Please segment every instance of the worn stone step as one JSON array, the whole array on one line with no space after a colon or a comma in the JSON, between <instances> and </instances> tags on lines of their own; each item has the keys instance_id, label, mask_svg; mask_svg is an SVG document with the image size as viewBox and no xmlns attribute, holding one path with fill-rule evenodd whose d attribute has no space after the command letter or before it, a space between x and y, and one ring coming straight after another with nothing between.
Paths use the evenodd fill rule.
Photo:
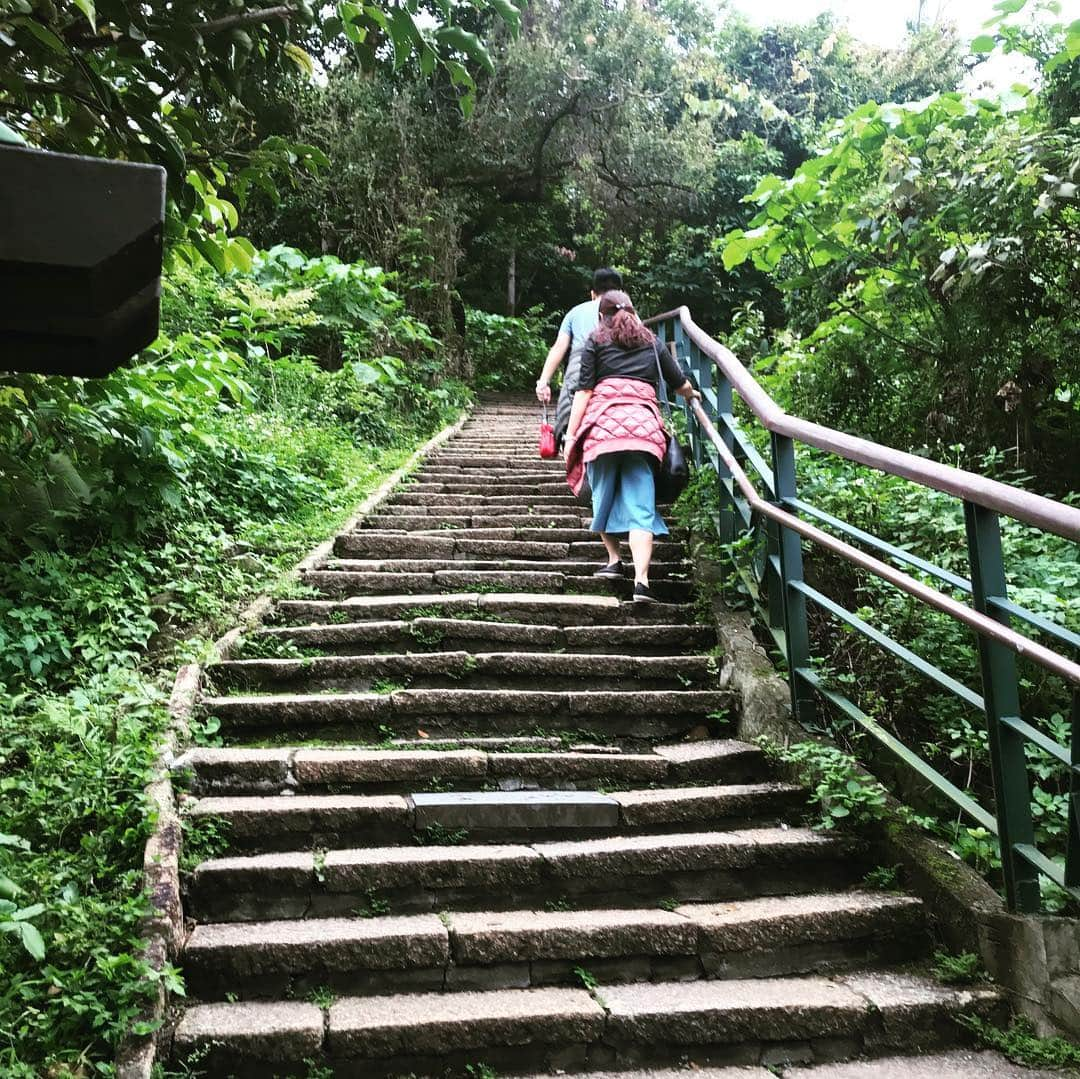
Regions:
<instances>
[{"instance_id":1,"label":"worn stone step","mask_svg":"<svg viewBox=\"0 0 1080 1079\"><path fill-rule=\"evenodd\" d=\"M392 914L445 909L509 909L539 905L548 898L567 897L573 906L651 905L661 898L711 902L755 896L808 893L853 882L862 868L856 841L799 828L767 828L730 831L652 834L526 844L372 847L232 856L204 861L184 880L188 912L198 920L238 921L347 915L374 895Z\"/></svg>"},{"instance_id":2,"label":"worn stone step","mask_svg":"<svg viewBox=\"0 0 1080 1079\"><path fill-rule=\"evenodd\" d=\"M633 798L634 788L651 783L752 784L764 779L767 765L760 748L730 739L703 743L693 756L672 747L658 747L646 753L551 752L432 748L319 747L285 746L274 748L200 747L187 750L174 761L174 769L197 793L230 795L256 793L340 791L403 793L426 789L436 782L459 789L475 789L489 783L504 790L525 787L540 789L593 789L602 781L612 787L631 788L613 796L626 802L626 820L632 824L678 823L689 813L707 814L708 787L703 787L700 800L672 789L667 799L656 798L650 807L648 797ZM757 794L724 787L717 794L733 812L740 797L758 798ZM783 801L789 788L779 786L774 797Z\"/></svg>"},{"instance_id":3,"label":"worn stone step","mask_svg":"<svg viewBox=\"0 0 1080 1079\"><path fill-rule=\"evenodd\" d=\"M396 620L263 628L244 639L254 651L276 648L276 642L289 642L300 648L328 653L351 655L368 648L378 651L462 650L479 651L501 646L518 651L551 651L560 649L579 654L616 652L623 655L685 654L704 650L716 645L715 632L706 626L649 624L621 626L559 626L531 623L471 621L437 617L420 617L408 621Z\"/></svg>"},{"instance_id":4,"label":"worn stone step","mask_svg":"<svg viewBox=\"0 0 1080 1079\"><path fill-rule=\"evenodd\" d=\"M570 594L500 593L465 592L353 597L345 600L284 600L276 603L273 614L276 619L304 623L338 623L432 616L554 625L558 626L617 625L627 626L690 623L693 619L692 605L658 603L646 605L623 602L614 596Z\"/></svg>"},{"instance_id":5,"label":"worn stone step","mask_svg":"<svg viewBox=\"0 0 1080 1079\"><path fill-rule=\"evenodd\" d=\"M540 988L349 997L332 1002L326 1012L311 1004L266 1002L212 1003L188 1008L173 1035L175 1054L197 1053L213 1075L234 1069L242 1075L266 1074L266 1066L317 1059L368 1077L412 1073L418 1076L461 1075L480 1058L491 1068L511 1073L540 1067L548 1072L691 1061L704 1064L814 1062L954 1045L960 1039L956 1017L969 1013L990 1017L1001 1010L1000 994L991 989L952 989L914 974L885 973L716 981L642 983L607 987L599 1001L582 989Z\"/></svg>"},{"instance_id":6,"label":"worn stone step","mask_svg":"<svg viewBox=\"0 0 1080 1079\"><path fill-rule=\"evenodd\" d=\"M391 692L277 693L203 698L202 713L218 718L232 734L263 730L311 732L313 736L371 740L381 733L402 736L420 726L433 735L475 733L478 725L488 734L526 733L538 727L589 731L603 738L641 739L681 738L694 729L726 719L732 696L728 691L683 689L574 690L563 691L436 688L428 689L398 689Z\"/></svg>"},{"instance_id":7,"label":"worn stone step","mask_svg":"<svg viewBox=\"0 0 1080 1079\"><path fill-rule=\"evenodd\" d=\"M364 559L330 558L317 568L324 571L431 573L441 570L474 571L494 570L559 573L567 576L582 577L592 576L599 567L596 563L583 560L501 559ZM690 564L684 560L671 561L653 561L650 566L650 579L688 579L692 572ZM632 577L632 569L628 566L627 575Z\"/></svg>"},{"instance_id":8,"label":"worn stone step","mask_svg":"<svg viewBox=\"0 0 1080 1079\"><path fill-rule=\"evenodd\" d=\"M414 483L424 485L448 483L479 483L521 486L526 485L559 483L562 479L548 471L530 471L522 467L499 470L467 470L451 467L431 466L414 475ZM566 485L562 491L547 490L540 494L535 491L527 495L480 493L472 494L464 493L450 494L434 492L414 491L412 484L396 489L389 501L404 499L407 504L442 504L453 497L474 503L511 505L543 499L569 502L578 505L583 505Z\"/></svg>"},{"instance_id":9,"label":"worn stone step","mask_svg":"<svg viewBox=\"0 0 1080 1079\"><path fill-rule=\"evenodd\" d=\"M486 911L398 916L217 923L195 926L182 957L191 995L212 1000L230 992L248 998L303 993L321 985L341 994L399 991L535 987L575 983L574 967L585 967L602 985L674 979L770 977L847 969L859 961L876 963L902 955L910 961L926 954L930 941L920 901L871 893L828 893L738 901L718 905L690 904L676 908Z\"/></svg>"},{"instance_id":10,"label":"worn stone step","mask_svg":"<svg viewBox=\"0 0 1080 1079\"><path fill-rule=\"evenodd\" d=\"M598 562L606 558L604 545L596 539L580 539L581 533L574 533L575 541L557 540L548 534L540 539L515 539L513 530L479 530L484 534L478 537L474 529L465 534L460 530L445 530L437 534L384 530L359 530L339 534L335 539L334 554L341 558L464 559L495 559L584 560ZM654 544L654 555L658 561L682 561L685 557L685 547L680 543L661 541ZM624 551L624 561L630 561L628 546Z\"/></svg>"},{"instance_id":11,"label":"worn stone step","mask_svg":"<svg viewBox=\"0 0 1080 1079\"><path fill-rule=\"evenodd\" d=\"M565 481L547 480L536 483L515 482L505 483L496 483L470 479L464 482L411 482L406 489L415 494L424 493L500 495L523 496L533 498L541 498L548 494L557 496L564 495L569 489Z\"/></svg>"},{"instance_id":12,"label":"worn stone step","mask_svg":"<svg viewBox=\"0 0 1080 1079\"><path fill-rule=\"evenodd\" d=\"M208 668L208 676L217 688L272 689L276 692L366 692L379 683L394 683L415 688L538 688L584 682L592 690L643 688L709 688L716 684L718 670L716 658L704 656L639 657L620 655L525 652L480 653L445 651L433 652L339 656L298 659L256 659L221 662Z\"/></svg>"},{"instance_id":13,"label":"worn stone step","mask_svg":"<svg viewBox=\"0 0 1080 1079\"><path fill-rule=\"evenodd\" d=\"M538 510L534 512L488 514L481 511L467 514L460 509L456 512L416 515L371 514L360 523L363 529L427 532L434 530L450 530L454 531L500 529L532 528L588 531L591 518L578 510Z\"/></svg>"},{"instance_id":14,"label":"worn stone step","mask_svg":"<svg viewBox=\"0 0 1080 1079\"><path fill-rule=\"evenodd\" d=\"M441 569L433 572L311 570L304 574L304 582L330 596L397 594L410 590L421 592L460 592L467 589L485 589L504 592L541 592L552 594L615 595L627 600L633 597L633 577L601 578L583 574L573 575L541 570L465 569ZM651 591L656 600L666 603L686 603L694 596L694 587L690 581L659 577L651 581Z\"/></svg>"}]
</instances>

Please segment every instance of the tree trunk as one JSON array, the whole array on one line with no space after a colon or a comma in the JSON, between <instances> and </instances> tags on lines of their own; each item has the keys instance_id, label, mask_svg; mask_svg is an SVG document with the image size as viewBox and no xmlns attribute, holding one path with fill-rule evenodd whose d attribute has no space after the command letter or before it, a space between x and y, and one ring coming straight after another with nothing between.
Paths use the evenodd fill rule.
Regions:
<instances>
[{"instance_id":1,"label":"tree trunk","mask_svg":"<svg viewBox=\"0 0 1080 1079\"><path fill-rule=\"evenodd\" d=\"M516 247L511 249L508 267L507 290L507 300L506 307L507 315L514 316L516 312L517 292Z\"/></svg>"}]
</instances>

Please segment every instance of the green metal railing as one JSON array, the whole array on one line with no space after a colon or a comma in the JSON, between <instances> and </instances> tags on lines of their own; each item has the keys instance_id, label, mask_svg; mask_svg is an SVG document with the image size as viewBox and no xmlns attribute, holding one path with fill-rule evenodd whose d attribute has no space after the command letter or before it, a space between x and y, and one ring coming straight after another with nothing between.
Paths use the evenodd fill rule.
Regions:
<instances>
[{"instance_id":1,"label":"green metal railing","mask_svg":"<svg viewBox=\"0 0 1080 1079\"><path fill-rule=\"evenodd\" d=\"M805 725L813 724L819 700L826 700L927 781L966 815L999 838L1007 905L1013 910L1032 913L1040 907L1039 874L1044 874L1080 901L1080 669L1080 636L1009 600L999 522L1002 514L1074 541L1080 540L1080 510L981 476L886 447L791 416L778 407L730 351L700 330L685 307L647 320L694 375L702 391L702 402L686 406L688 432L696 465L716 470L721 509L714 521L720 541L727 545L750 533L758 542L745 578L779 651L786 658L794 715ZM847 697L830 687L815 667L808 624L808 604L821 609L985 716L994 793L992 813ZM967 579L831 515L799 498L796 443L833 454L957 498L963 503L971 579ZM803 548L806 543L842 558L972 629L976 635L983 691L980 695L803 580ZM1065 766L1069 776L1067 845L1063 867L1037 848L1025 748L1032 743ZM1017 656L1030 660L1065 680L1073 694L1071 746L1062 745L1022 718ZM736 394L768 434L772 460L766 459L735 417ZM1013 621L1026 625L1054 643L1052 648L1013 629ZM960 600L908 574L900 565L948 587Z\"/></svg>"}]
</instances>

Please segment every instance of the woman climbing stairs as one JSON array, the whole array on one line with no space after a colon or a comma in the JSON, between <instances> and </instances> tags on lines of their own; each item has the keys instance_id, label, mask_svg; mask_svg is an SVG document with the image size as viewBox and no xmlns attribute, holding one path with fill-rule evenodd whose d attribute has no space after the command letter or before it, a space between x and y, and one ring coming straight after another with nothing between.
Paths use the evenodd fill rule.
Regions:
<instances>
[{"instance_id":1,"label":"woman climbing stairs","mask_svg":"<svg viewBox=\"0 0 1080 1079\"><path fill-rule=\"evenodd\" d=\"M194 866L185 879L187 999L172 1036L172 1061L210 1076L333 1075L348 1076L543 1073L699 1065L785 1066L937 1049L958 1040L960 1013L991 1014L1001 1006L994 990L943 988L916 968L930 946L925 911L915 898L860 890L868 865L856 840L805 828L802 792L772 779L760 750L730 738L739 701L718 687L714 635L694 620L683 535L658 544L652 576L658 604L642 609L629 602L631 582L592 577L605 552L563 482L561 463L536 458L534 408L508 399L491 399L358 529L338 535L334 555L304 578L318 596L279 601L267 626L246 639L243 657L212 666L201 713L220 721L221 746L189 748L176 763L190 796L186 806L190 835L225 837L228 846Z\"/></svg>"}]
</instances>

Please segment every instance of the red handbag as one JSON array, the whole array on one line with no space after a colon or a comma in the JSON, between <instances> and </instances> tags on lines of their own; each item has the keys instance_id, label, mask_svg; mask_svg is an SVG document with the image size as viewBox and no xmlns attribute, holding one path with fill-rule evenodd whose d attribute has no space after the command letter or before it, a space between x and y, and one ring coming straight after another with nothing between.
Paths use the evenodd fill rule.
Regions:
<instances>
[{"instance_id":1,"label":"red handbag","mask_svg":"<svg viewBox=\"0 0 1080 1079\"><path fill-rule=\"evenodd\" d=\"M557 451L554 430L553 426L547 422L546 404L543 408L539 439L539 454L541 458L553 458L557 456Z\"/></svg>"}]
</instances>

